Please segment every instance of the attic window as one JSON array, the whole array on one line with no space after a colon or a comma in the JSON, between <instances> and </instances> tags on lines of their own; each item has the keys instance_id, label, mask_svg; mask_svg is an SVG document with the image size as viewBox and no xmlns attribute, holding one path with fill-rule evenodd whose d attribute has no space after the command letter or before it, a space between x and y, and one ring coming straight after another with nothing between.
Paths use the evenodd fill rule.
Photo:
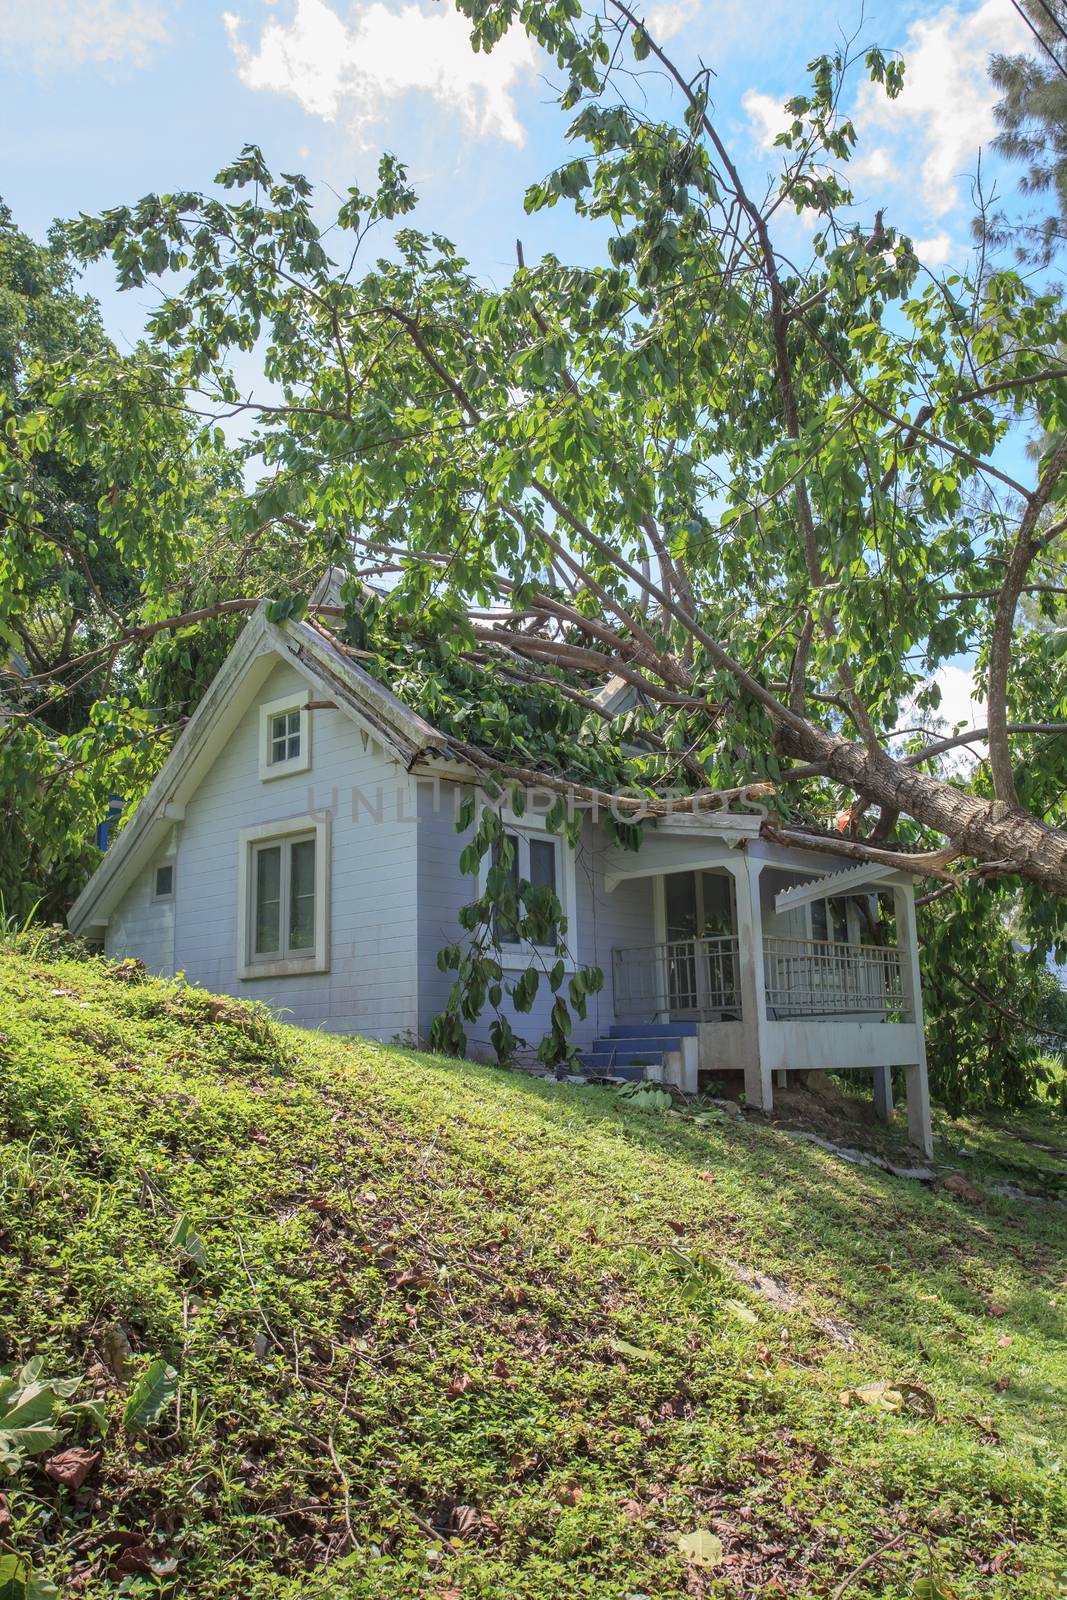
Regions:
<instances>
[{"instance_id":1,"label":"attic window","mask_svg":"<svg viewBox=\"0 0 1067 1600\"><path fill-rule=\"evenodd\" d=\"M169 862L156 865L154 872L154 878L153 897L155 901L169 900L174 897L174 864Z\"/></svg>"},{"instance_id":2,"label":"attic window","mask_svg":"<svg viewBox=\"0 0 1067 1600\"><path fill-rule=\"evenodd\" d=\"M269 733L270 747L270 764L274 765L298 758L300 753L300 710L291 710L271 716Z\"/></svg>"},{"instance_id":3,"label":"attic window","mask_svg":"<svg viewBox=\"0 0 1067 1600\"><path fill-rule=\"evenodd\" d=\"M306 690L260 705L259 767L261 780L305 771L310 767L310 719L307 707L308 694Z\"/></svg>"}]
</instances>

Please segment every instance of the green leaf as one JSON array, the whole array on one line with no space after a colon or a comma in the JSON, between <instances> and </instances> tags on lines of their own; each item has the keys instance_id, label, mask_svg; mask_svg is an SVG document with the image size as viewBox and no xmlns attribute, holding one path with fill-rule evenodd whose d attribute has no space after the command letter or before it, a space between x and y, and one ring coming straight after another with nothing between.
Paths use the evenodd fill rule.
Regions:
<instances>
[{"instance_id":1,"label":"green leaf","mask_svg":"<svg viewBox=\"0 0 1067 1600\"><path fill-rule=\"evenodd\" d=\"M165 1408L175 1397L178 1387L178 1376L175 1370L159 1358L154 1358L143 1373L129 1396L123 1412L123 1425L127 1431L136 1432L155 1422Z\"/></svg>"},{"instance_id":2,"label":"green leaf","mask_svg":"<svg viewBox=\"0 0 1067 1600\"><path fill-rule=\"evenodd\" d=\"M176 1250L184 1257L202 1269L206 1269L208 1265L207 1253L203 1242L193 1230L190 1220L186 1214L180 1212L175 1221L168 1240L169 1248Z\"/></svg>"},{"instance_id":3,"label":"green leaf","mask_svg":"<svg viewBox=\"0 0 1067 1600\"><path fill-rule=\"evenodd\" d=\"M14 1555L2 1555L0 1559L0 1600L28 1600L29 1592L30 1570L29 1564L22 1558Z\"/></svg>"},{"instance_id":4,"label":"green leaf","mask_svg":"<svg viewBox=\"0 0 1067 1600\"><path fill-rule=\"evenodd\" d=\"M916 1580L911 1592L913 1600L957 1600L957 1591L944 1580L931 1574L923 1576Z\"/></svg>"}]
</instances>

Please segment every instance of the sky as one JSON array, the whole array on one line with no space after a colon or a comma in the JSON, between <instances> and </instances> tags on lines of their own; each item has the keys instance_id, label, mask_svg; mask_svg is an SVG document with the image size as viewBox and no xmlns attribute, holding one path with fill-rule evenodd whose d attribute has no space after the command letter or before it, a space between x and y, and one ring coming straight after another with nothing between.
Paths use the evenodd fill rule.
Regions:
<instances>
[{"instance_id":1,"label":"sky","mask_svg":"<svg viewBox=\"0 0 1067 1600\"><path fill-rule=\"evenodd\" d=\"M465 23L448 0L19 0L0 0L0 191L23 228L40 237L53 218L130 202L153 190L204 187L246 141L260 144L274 170L302 171L323 187L371 183L383 147L405 159L422 198L415 222L451 236L485 278L500 281L512 271L517 236L529 261L548 248L580 258L598 254L603 242L559 207L532 220L522 212L522 192L564 155L566 119L553 102L554 70L523 34L513 33L490 56L470 51ZM769 173L782 100L803 89L807 60L848 37L902 51L908 64L905 93L893 104L858 75L845 100L860 131L859 157L853 169L861 211L887 206L887 218L912 233L927 264L942 267L967 246L973 174L995 128L986 66L990 51L1018 48L1026 35L1010 0L943 5L931 0L754 0L653 0L643 15L680 62L714 68L716 113L751 180ZM115 300L103 270L94 277L113 334L135 338L145 309L134 294ZM662 80L649 72L635 93L662 94ZM986 153L982 171L991 178L997 165Z\"/></svg>"},{"instance_id":2,"label":"sky","mask_svg":"<svg viewBox=\"0 0 1067 1600\"><path fill-rule=\"evenodd\" d=\"M523 192L566 154L565 117L554 103L554 69L523 34L513 33L489 56L470 51L465 21L442 0L0 0L0 193L22 228L41 238L52 220L131 202L152 191L208 187L215 173L248 142L259 143L274 171L303 171L325 193L373 183L379 153L388 148L406 162L421 199L413 223L451 237L486 281L501 282L513 271L517 237L530 263L547 249L573 260L599 259L605 241L561 206L531 218L523 213ZM966 258L979 160L986 190L1016 183L987 149L995 127L987 64L990 53L1027 48L1028 35L1010 1L860 0L651 0L643 15L651 31L689 71L701 62L714 69L714 112L748 180L757 188L775 165L770 146L782 121L781 103L805 88L807 61L848 39L902 52L907 64L904 92L892 103L858 71L844 100L861 136L852 172L860 220L884 206L887 221L910 233L925 264L940 270ZM148 305L143 291L116 295L105 267L97 267L86 282L102 303L108 329L119 341L136 340ZM953 697L949 721L966 714L971 682L966 668L949 668L943 689ZM633 82L634 95L665 95L662 77L648 70Z\"/></svg>"}]
</instances>

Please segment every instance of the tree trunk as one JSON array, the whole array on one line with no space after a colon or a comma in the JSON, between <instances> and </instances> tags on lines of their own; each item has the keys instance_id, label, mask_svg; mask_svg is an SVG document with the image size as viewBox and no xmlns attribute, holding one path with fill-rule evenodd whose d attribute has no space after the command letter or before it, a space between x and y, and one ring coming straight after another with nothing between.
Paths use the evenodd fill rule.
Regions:
<instances>
[{"instance_id":1,"label":"tree trunk","mask_svg":"<svg viewBox=\"0 0 1067 1600\"><path fill-rule=\"evenodd\" d=\"M810 726L803 735L788 729L784 741L790 752L824 764L827 775L879 804L901 812L938 831L962 853L987 863L1006 861L1023 877L1058 895L1067 895L1067 831L1050 827L1031 816L1000 801L982 799L895 760L880 751L873 753L861 746Z\"/></svg>"}]
</instances>

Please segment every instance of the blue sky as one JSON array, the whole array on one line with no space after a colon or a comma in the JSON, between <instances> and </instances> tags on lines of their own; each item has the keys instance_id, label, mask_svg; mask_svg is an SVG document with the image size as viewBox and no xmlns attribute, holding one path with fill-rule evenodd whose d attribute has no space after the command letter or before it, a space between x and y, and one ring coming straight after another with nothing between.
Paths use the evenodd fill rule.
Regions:
<instances>
[{"instance_id":1,"label":"blue sky","mask_svg":"<svg viewBox=\"0 0 1067 1600\"><path fill-rule=\"evenodd\" d=\"M247 141L259 142L276 169L299 170L334 188L371 181L380 149L391 148L406 160L423 198L415 221L452 236L484 276L500 280L513 268L515 237L522 236L529 260L548 247L575 258L596 253L598 243L560 207L533 220L523 215L522 191L562 155L564 119L552 101L552 70L524 37L511 37L488 58L469 52L463 21L442 0L0 0L0 191L24 229L41 236L52 218L132 200L153 189L202 186ZM752 179L773 165L767 150L782 100L803 87L807 59L848 35L905 51L909 85L894 107L859 84L845 99L862 129L856 188L870 216L878 205L919 240L930 266L942 265L967 245L970 177L993 130L991 92L984 72L990 50L1014 47L1025 35L1009 0L948 4L929 0L795 0L652 0L644 16L681 62L714 67L717 116ZM112 295L102 270L91 278L116 336L136 337L144 302ZM661 82L651 75L634 93L662 94Z\"/></svg>"},{"instance_id":2,"label":"blue sky","mask_svg":"<svg viewBox=\"0 0 1067 1600\"><path fill-rule=\"evenodd\" d=\"M523 36L512 36L488 58L469 51L465 25L444 0L0 0L0 192L25 230L41 237L52 219L134 200L152 190L205 186L245 142L258 142L275 170L304 171L319 186L370 185L383 147L404 158L422 197L415 224L450 235L486 279L500 281L513 269L515 238L522 237L528 262L549 248L572 260L596 256L604 244L562 206L530 219L522 210L523 191L565 153L565 119L554 104L552 69ZM991 51L1025 48L1028 35L1008 0L810 0L651 0L644 13L651 30L690 71L701 60L715 69L715 114L750 182L757 186L775 164L769 149L785 98L804 89L807 60L848 37L904 52L908 67L905 92L892 106L858 74L844 101L862 136L853 173L861 219L885 205L888 220L910 232L933 269L961 260L968 248L973 174L995 128L986 66ZM105 268L89 274L113 336L132 341L141 329L146 296L114 294ZM948 721L965 716L971 689L969 662L940 672ZM986 152L983 178L1008 190L1016 180ZM634 81L633 94L663 95L662 79L649 73ZM796 255L803 256L806 240L797 227Z\"/></svg>"}]
</instances>

